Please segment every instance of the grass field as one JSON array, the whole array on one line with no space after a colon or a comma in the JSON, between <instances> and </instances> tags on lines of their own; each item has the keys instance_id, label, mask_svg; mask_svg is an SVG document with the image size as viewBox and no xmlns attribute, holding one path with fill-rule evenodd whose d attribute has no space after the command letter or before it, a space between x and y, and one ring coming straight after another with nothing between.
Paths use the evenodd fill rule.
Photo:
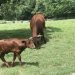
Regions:
<instances>
[{"instance_id":1,"label":"grass field","mask_svg":"<svg viewBox=\"0 0 75 75\"><path fill-rule=\"evenodd\" d=\"M38 50L34 49L30 49L28 48L21 54L23 63L23 66L20 66L18 62L18 60L16 60L15 67L8 67L10 68L5 67L1 67L3 62L0 59L0 75L72 75L72 73L75 73L75 19L66 19L64 20L50 20L46 21L46 23L45 38L46 36L49 40L46 44L42 45L40 49ZM31 34L29 26L29 22L27 21L26 21L22 23L20 21L15 23L10 22L4 23L0 23L0 39L7 38L16 38L14 37L23 38L27 38L31 36ZM11 60L12 62L13 54L11 53L5 56L6 60L10 62Z\"/></svg>"}]
</instances>

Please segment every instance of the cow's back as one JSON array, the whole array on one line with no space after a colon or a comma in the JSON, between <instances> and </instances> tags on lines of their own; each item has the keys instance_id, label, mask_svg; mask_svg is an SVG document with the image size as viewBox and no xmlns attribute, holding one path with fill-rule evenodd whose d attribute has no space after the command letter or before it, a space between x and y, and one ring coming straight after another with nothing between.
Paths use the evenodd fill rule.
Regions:
<instances>
[{"instance_id":1,"label":"cow's back","mask_svg":"<svg viewBox=\"0 0 75 75\"><path fill-rule=\"evenodd\" d=\"M36 14L36 16L35 21L37 25L45 27L45 19L43 14Z\"/></svg>"},{"instance_id":2,"label":"cow's back","mask_svg":"<svg viewBox=\"0 0 75 75\"><path fill-rule=\"evenodd\" d=\"M39 32L43 31L43 30L45 27L45 19L43 14L38 13L36 14L32 17L32 18L30 22L30 26L32 31L32 36L35 37L36 37Z\"/></svg>"},{"instance_id":3,"label":"cow's back","mask_svg":"<svg viewBox=\"0 0 75 75\"><path fill-rule=\"evenodd\" d=\"M44 26L45 28L45 19L43 14L36 13L38 14L35 14L32 18L30 22L30 25L31 27L36 25L36 24L40 25L39 24Z\"/></svg>"}]
</instances>

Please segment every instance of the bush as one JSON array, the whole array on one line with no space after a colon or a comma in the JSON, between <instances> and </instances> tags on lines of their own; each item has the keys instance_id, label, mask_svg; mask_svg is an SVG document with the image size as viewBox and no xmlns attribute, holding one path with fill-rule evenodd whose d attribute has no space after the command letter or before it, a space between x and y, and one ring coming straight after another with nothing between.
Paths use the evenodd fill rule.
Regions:
<instances>
[{"instance_id":1,"label":"bush","mask_svg":"<svg viewBox=\"0 0 75 75\"><path fill-rule=\"evenodd\" d=\"M34 13L35 14L36 12L40 12L39 11L44 13L44 15L48 18L60 17L64 17L75 16L75 0L4 0L6 1L3 0L2 3L0 1L1 6L0 4L0 19L13 20L23 20L30 19Z\"/></svg>"}]
</instances>

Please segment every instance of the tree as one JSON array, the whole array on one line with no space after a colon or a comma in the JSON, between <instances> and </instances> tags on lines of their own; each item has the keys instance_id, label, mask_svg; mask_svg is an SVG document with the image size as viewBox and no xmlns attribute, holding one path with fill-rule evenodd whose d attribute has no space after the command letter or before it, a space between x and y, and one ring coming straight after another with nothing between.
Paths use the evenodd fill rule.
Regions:
<instances>
[{"instance_id":1,"label":"tree","mask_svg":"<svg viewBox=\"0 0 75 75\"><path fill-rule=\"evenodd\" d=\"M75 16L75 0L0 0L0 19L13 20L18 20L22 19L23 20L30 19L32 16L33 15L37 12L43 12L46 17L49 18L58 17L62 17Z\"/></svg>"}]
</instances>

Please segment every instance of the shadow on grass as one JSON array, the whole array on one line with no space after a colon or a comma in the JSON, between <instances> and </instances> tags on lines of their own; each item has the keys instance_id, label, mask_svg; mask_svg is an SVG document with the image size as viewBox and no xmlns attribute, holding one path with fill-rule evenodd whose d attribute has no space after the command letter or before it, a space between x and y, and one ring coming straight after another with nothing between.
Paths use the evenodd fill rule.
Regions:
<instances>
[{"instance_id":1,"label":"shadow on grass","mask_svg":"<svg viewBox=\"0 0 75 75\"><path fill-rule=\"evenodd\" d=\"M18 29L16 30L4 30L0 31L0 39L4 39L15 38L27 38L31 37L31 29ZM46 27L45 31L44 35L45 33L46 42L48 42L51 38L52 40L52 36L51 35L55 32L59 32L63 31L59 28L53 27ZM40 46L41 49L41 45L43 45L42 43Z\"/></svg>"},{"instance_id":2,"label":"shadow on grass","mask_svg":"<svg viewBox=\"0 0 75 75\"><path fill-rule=\"evenodd\" d=\"M0 31L0 39L15 38L27 38L31 37L31 33L30 29L19 29L17 30L6 30Z\"/></svg>"},{"instance_id":3,"label":"shadow on grass","mask_svg":"<svg viewBox=\"0 0 75 75\"><path fill-rule=\"evenodd\" d=\"M31 30L29 29L20 29L16 30L4 30L0 31L0 39L4 39L13 38L27 38L31 37ZM49 38L50 40L52 37L51 36L53 32L61 32L62 30L58 28L52 27L46 27L45 33L46 37L45 35L47 42Z\"/></svg>"},{"instance_id":4,"label":"shadow on grass","mask_svg":"<svg viewBox=\"0 0 75 75\"><path fill-rule=\"evenodd\" d=\"M15 66L19 66L30 65L37 66L38 68L39 64L38 62L22 62L22 65L19 64L19 62L15 62L14 64L14 68ZM9 63L9 67L12 67L12 62L7 62ZM4 63L0 66L3 67L7 67Z\"/></svg>"},{"instance_id":5,"label":"shadow on grass","mask_svg":"<svg viewBox=\"0 0 75 75\"><path fill-rule=\"evenodd\" d=\"M27 38L31 37L31 30L29 29L20 29L16 30L4 30L0 31L0 39L4 39L15 38ZM51 38L52 40L52 36L51 35L55 32L59 32L63 31L59 28L53 27L46 27L45 31L44 35L45 33L46 42L48 42ZM42 43L40 46L41 49L41 45L43 45Z\"/></svg>"},{"instance_id":6,"label":"shadow on grass","mask_svg":"<svg viewBox=\"0 0 75 75\"><path fill-rule=\"evenodd\" d=\"M53 27L46 27L45 34L46 40L49 41L49 39L52 39L51 35L55 32L61 32L63 31L59 28Z\"/></svg>"},{"instance_id":7,"label":"shadow on grass","mask_svg":"<svg viewBox=\"0 0 75 75\"><path fill-rule=\"evenodd\" d=\"M61 32L61 29L60 28L52 27L47 27L47 30L51 32Z\"/></svg>"},{"instance_id":8,"label":"shadow on grass","mask_svg":"<svg viewBox=\"0 0 75 75\"><path fill-rule=\"evenodd\" d=\"M40 48L44 48L46 47L42 47L42 45L47 43L47 42L51 40L49 39L52 39L52 36L51 35L55 32L59 32L63 31L59 28L53 27L46 27L45 31L44 32L46 41L46 43L42 42L41 43L37 49L38 51Z\"/></svg>"}]
</instances>

